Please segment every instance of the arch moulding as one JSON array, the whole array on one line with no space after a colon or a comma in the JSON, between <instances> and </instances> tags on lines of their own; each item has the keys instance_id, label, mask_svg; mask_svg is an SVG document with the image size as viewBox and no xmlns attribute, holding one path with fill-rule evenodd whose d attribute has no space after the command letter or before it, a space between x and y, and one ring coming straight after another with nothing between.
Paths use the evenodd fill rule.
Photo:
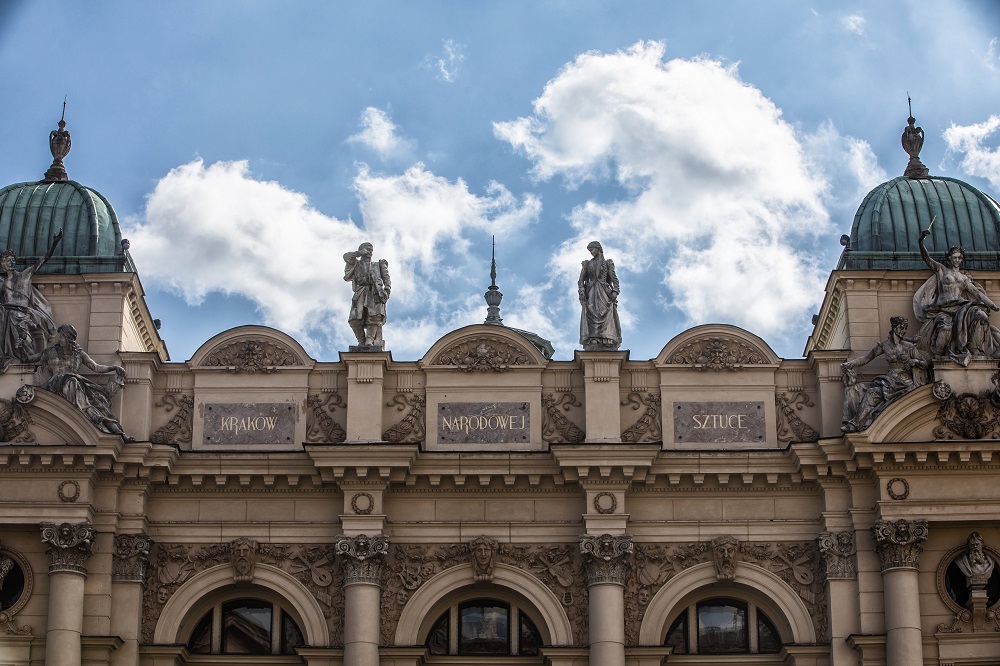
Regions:
<instances>
[{"instance_id":1,"label":"arch moulding","mask_svg":"<svg viewBox=\"0 0 1000 666\"><path fill-rule=\"evenodd\" d=\"M676 606L680 603L686 604L685 597L699 589L719 583L714 562L707 562L689 568L668 581L656 594L647 606L639 632L639 646L660 646L668 628L666 624ZM816 642L816 635L808 609L792 588L776 575L758 566L739 561L736 565L735 583L748 587L767 599L777 607L792 632L792 643L811 644Z\"/></svg>"},{"instance_id":2,"label":"arch moulding","mask_svg":"<svg viewBox=\"0 0 1000 666\"><path fill-rule=\"evenodd\" d=\"M404 608L397 626L394 643L398 645L420 645L424 638L418 634L426 615L439 600L452 592L474 584L472 564L463 564L445 570L429 580L414 593ZM552 645L573 645L572 627L559 601L552 591L534 577L513 566L497 562L493 574L493 584L521 594L531 602L544 621L550 633Z\"/></svg>"},{"instance_id":3,"label":"arch moulding","mask_svg":"<svg viewBox=\"0 0 1000 666\"><path fill-rule=\"evenodd\" d=\"M179 642L183 622L198 603L218 590L234 585L234 568L230 565L221 565L198 573L180 586L167 602L157 622L154 634L154 644L175 644ZM297 612L302 622L307 644L316 647L329 647L329 631L321 607L309 591L295 578L278 568L257 562L254 571L253 584L270 591L288 602Z\"/></svg>"}]
</instances>

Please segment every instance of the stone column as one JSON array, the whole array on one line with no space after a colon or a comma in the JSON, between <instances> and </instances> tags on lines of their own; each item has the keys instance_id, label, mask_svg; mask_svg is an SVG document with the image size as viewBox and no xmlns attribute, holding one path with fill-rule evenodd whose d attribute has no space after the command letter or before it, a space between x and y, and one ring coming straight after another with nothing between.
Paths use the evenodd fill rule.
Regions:
<instances>
[{"instance_id":1,"label":"stone column","mask_svg":"<svg viewBox=\"0 0 1000 666\"><path fill-rule=\"evenodd\" d=\"M111 625L115 633L122 639L123 643L112 655L111 666L137 666L139 662L139 643L143 610L143 591L150 549L152 545L151 539L144 533L115 535L113 550Z\"/></svg>"},{"instance_id":2,"label":"stone column","mask_svg":"<svg viewBox=\"0 0 1000 666\"><path fill-rule=\"evenodd\" d=\"M928 534L927 520L908 521L901 519L894 521L880 521L871 528L876 551L880 558L883 582L886 634L886 666L910 666L923 663L920 623L920 605L918 581L918 558Z\"/></svg>"},{"instance_id":3,"label":"stone column","mask_svg":"<svg viewBox=\"0 0 1000 666\"><path fill-rule=\"evenodd\" d=\"M588 580L589 610L589 665L594 666L625 666L624 593L624 581L627 556L633 553L632 537L626 534L618 535L603 534L599 536L585 535L580 537L581 552L585 557Z\"/></svg>"},{"instance_id":4,"label":"stone column","mask_svg":"<svg viewBox=\"0 0 1000 666\"><path fill-rule=\"evenodd\" d=\"M41 523L41 540L48 545L47 552L50 557L48 611L48 627L46 635L45 666L80 666L82 657L81 637L83 626L86 561L91 554L95 535L93 527L88 523L56 525L52 523Z\"/></svg>"},{"instance_id":5,"label":"stone column","mask_svg":"<svg viewBox=\"0 0 1000 666\"><path fill-rule=\"evenodd\" d=\"M826 566L828 597L828 613L830 628L832 666L854 666L857 662L857 654L846 641L847 637L860 631L858 619L860 612L858 598L856 544L854 532L849 530L838 532L823 532L818 537L818 546Z\"/></svg>"},{"instance_id":6,"label":"stone column","mask_svg":"<svg viewBox=\"0 0 1000 666\"><path fill-rule=\"evenodd\" d=\"M360 534L355 536L345 536L338 538L335 547L337 554L341 555L345 576L344 663L353 666L380 666L379 656L381 579L384 557L388 550L388 538L383 535L368 536Z\"/></svg>"}]
</instances>

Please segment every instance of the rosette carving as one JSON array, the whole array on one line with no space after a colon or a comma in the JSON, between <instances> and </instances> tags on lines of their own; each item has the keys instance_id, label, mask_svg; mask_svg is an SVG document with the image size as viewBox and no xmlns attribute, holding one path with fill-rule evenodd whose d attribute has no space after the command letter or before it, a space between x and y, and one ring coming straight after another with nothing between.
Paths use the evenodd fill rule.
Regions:
<instances>
[{"instance_id":1,"label":"rosette carving","mask_svg":"<svg viewBox=\"0 0 1000 666\"><path fill-rule=\"evenodd\" d=\"M245 373L249 374L262 373L267 374L276 372L278 367L299 365L298 358L291 350L274 342L261 339L237 341L213 352L205 359L204 365L208 367L218 367L235 374Z\"/></svg>"},{"instance_id":2,"label":"rosette carving","mask_svg":"<svg viewBox=\"0 0 1000 666\"><path fill-rule=\"evenodd\" d=\"M41 536L43 543L48 544L47 552L50 557L50 563L49 572L72 572L86 574L86 560L91 556L95 532L93 528L89 523L74 524L64 523L57 525L53 523L41 523Z\"/></svg>"},{"instance_id":3,"label":"rosette carving","mask_svg":"<svg viewBox=\"0 0 1000 666\"><path fill-rule=\"evenodd\" d=\"M734 337L716 336L694 340L677 350L667 363L678 365L687 365L700 371L740 371L747 365L764 364L768 361L761 351L744 341Z\"/></svg>"},{"instance_id":4,"label":"rosette carving","mask_svg":"<svg viewBox=\"0 0 1000 666\"><path fill-rule=\"evenodd\" d=\"M433 361L431 365L451 365L464 372L507 372L512 366L529 365L532 361L531 354L525 349L500 338L490 337L482 337L457 343L442 351Z\"/></svg>"},{"instance_id":5,"label":"rosette carving","mask_svg":"<svg viewBox=\"0 0 1000 666\"><path fill-rule=\"evenodd\" d=\"M928 528L926 520L907 521L903 519L893 521L880 521L871 528L876 550L880 558L882 571L898 568L918 568L918 559L928 535Z\"/></svg>"}]
</instances>

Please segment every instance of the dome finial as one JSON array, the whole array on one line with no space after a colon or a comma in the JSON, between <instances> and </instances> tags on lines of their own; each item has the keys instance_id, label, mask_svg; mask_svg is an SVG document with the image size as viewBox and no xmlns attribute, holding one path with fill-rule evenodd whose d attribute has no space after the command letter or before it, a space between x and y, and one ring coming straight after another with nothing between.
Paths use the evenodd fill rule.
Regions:
<instances>
[{"instance_id":1,"label":"dome finial","mask_svg":"<svg viewBox=\"0 0 1000 666\"><path fill-rule=\"evenodd\" d=\"M908 124L904 129L901 139L901 143L904 150L909 156L909 160L903 175L909 178L929 178L929 169L919 160L919 154L923 145L924 135L922 128L915 126L915 119L912 113L912 100L907 92L909 115L907 120Z\"/></svg>"},{"instance_id":2,"label":"dome finial","mask_svg":"<svg viewBox=\"0 0 1000 666\"><path fill-rule=\"evenodd\" d=\"M490 325L502 325L502 320L500 316L500 304L503 296L496 284L495 240L495 236L493 236L492 247L492 255L490 277L491 275L491 284L484 296L488 306L488 314L484 323Z\"/></svg>"},{"instance_id":3,"label":"dome finial","mask_svg":"<svg viewBox=\"0 0 1000 666\"><path fill-rule=\"evenodd\" d=\"M62 161L68 154L71 148L71 140L70 133L65 130L66 123L65 120L66 98L64 99L62 116L58 124L58 130L54 130L50 132L49 140L50 150L53 157L53 162L49 169L45 172L45 181L68 181L68 175Z\"/></svg>"}]
</instances>

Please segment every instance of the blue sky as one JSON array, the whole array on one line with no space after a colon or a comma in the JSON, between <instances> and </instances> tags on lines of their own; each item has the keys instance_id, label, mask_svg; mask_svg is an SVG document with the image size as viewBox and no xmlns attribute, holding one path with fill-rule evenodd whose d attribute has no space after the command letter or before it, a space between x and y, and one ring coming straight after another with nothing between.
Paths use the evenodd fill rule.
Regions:
<instances>
[{"instance_id":1,"label":"blue sky","mask_svg":"<svg viewBox=\"0 0 1000 666\"><path fill-rule=\"evenodd\" d=\"M418 359L446 331L485 319L491 235L496 235L503 322L552 339L558 360L572 358L580 321L574 285L589 240L600 240L619 269L624 343L633 358L653 358L670 338L696 323L732 323L760 335L781 357L798 357L857 206L871 186L902 173L907 159L899 144L911 93L915 117L927 134L922 158L933 174L962 178L996 197L1000 185L1000 6L993 2L412 2L16 2L0 1L0 50L6 103L0 106L0 184L36 180L50 164L46 136L58 120L64 95L74 148L65 163L70 177L102 192L114 204L173 360L184 361L210 336L239 324L264 323L293 334L318 360L332 360L353 341L346 321L350 298L341 255L368 239L389 263L394 285L384 337L396 360Z\"/></svg>"}]
</instances>

